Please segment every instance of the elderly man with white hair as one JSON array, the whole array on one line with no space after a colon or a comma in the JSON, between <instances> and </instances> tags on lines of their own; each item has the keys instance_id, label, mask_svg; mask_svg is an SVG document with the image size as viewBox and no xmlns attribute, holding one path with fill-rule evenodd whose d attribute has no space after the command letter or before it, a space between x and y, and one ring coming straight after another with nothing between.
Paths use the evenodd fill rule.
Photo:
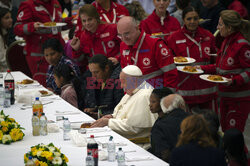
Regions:
<instances>
[{"instance_id":1,"label":"elderly man with white hair","mask_svg":"<svg viewBox=\"0 0 250 166\"><path fill-rule=\"evenodd\" d=\"M92 124L91 127L100 127L107 126L116 132L125 137L136 143L146 149L150 147L149 138L151 129L158 115L154 115L150 112L149 103L149 98L153 88L152 86L142 79L142 72L137 66L133 65L129 65L122 69L122 71L120 74L121 86L127 94L124 96L115 108L113 114L106 115Z\"/></svg>"},{"instance_id":2,"label":"elderly man with white hair","mask_svg":"<svg viewBox=\"0 0 250 166\"><path fill-rule=\"evenodd\" d=\"M163 98L162 98L160 103L161 109L158 113L159 117L155 123L152 129L151 133L151 137L152 153L159 157L160 158L168 162L169 161L169 157L173 148L174 148L176 144L178 139L178 135L181 133L180 130L180 125L183 119L189 115L185 111L185 103L183 99L180 95L176 94L171 94L167 96Z\"/></svg>"}]
</instances>

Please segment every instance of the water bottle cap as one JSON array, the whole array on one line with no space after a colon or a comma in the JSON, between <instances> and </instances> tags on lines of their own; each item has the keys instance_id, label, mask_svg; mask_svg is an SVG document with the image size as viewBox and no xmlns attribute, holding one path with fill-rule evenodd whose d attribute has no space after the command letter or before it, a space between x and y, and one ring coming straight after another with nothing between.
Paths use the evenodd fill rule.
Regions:
<instances>
[{"instance_id":1,"label":"water bottle cap","mask_svg":"<svg viewBox=\"0 0 250 166\"><path fill-rule=\"evenodd\" d=\"M43 111L41 114L42 116L46 114L44 113Z\"/></svg>"},{"instance_id":2,"label":"water bottle cap","mask_svg":"<svg viewBox=\"0 0 250 166\"><path fill-rule=\"evenodd\" d=\"M64 120L68 120L68 118L64 118Z\"/></svg>"},{"instance_id":3,"label":"water bottle cap","mask_svg":"<svg viewBox=\"0 0 250 166\"><path fill-rule=\"evenodd\" d=\"M113 136L110 136L109 140L112 141L113 140Z\"/></svg>"},{"instance_id":4,"label":"water bottle cap","mask_svg":"<svg viewBox=\"0 0 250 166\"><path fill-rule=\"evenodd\" d=\"M123 149L120 147L119 150L120 151Z\"/></svg>"},{"instance_id":5,"label":"water bottle cap","mask_svg":"<svg viewBox=\"0 0 250 166\"><path fill-rule=\"evenodd\" d=\"M33 115L36 116L37 116L37 112L33 112Z\"/></svg>"},{"instance_id":6,"label":"water bottle cap","mask_svg":"<svg viewBox=\"0 0 250 166\"><path fill-rule=\"evenodd\" d=\"M0 84L0 87L3 87L3 84Z\"/></svg>"},{"instance_id":7,"label":"water bottle cap","mask_svg":"<svg viewBox=\"0 0 250 166\"><path fill-rule=\"evenodd\" d=\"M91 135L90 138L94 138L94 135Z\"/></svg>"},{"instance_id":8,"label":"water bottle cap","mask_svg":"<svg viewBox=\"0 0 250 166\"><path fill-rule=\"evenodd\" d=\"M10 70L8 68L7 72L10 73Z\"/></svg>"},{"instance_id":9,"label":"water bottle cap","mask_svg":"<svg viewBox=\"0 0 250 166\"><path fill-rule=\"evenodd\" d=\"M32 156L29 156L29 160L33 159L32 158Z\"/></svg>"},{"instance_id":10,"label":"water bottle cap","mask_svg":"<svg viewBox=\"0 0 250 166\"><path fill-rule=\"evenodd\" d=\"M39 97L36 97L35 100L39 100Z\"/></svg>"}]
</instances>

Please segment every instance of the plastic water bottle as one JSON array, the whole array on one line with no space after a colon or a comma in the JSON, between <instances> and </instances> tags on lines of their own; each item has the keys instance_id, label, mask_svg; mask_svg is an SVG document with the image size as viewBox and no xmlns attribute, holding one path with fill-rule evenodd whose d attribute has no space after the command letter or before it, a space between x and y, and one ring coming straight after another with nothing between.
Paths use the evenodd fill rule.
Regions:
<instances>
[{"instance_id":1,"label":"plastic water bottle","mask_svg":"<svg viewBox=\"0 0 250 166\"><path fill-rule=\"evenodd\" d=\"M5 95L4 100L4 108L6 108L10 107L11 103L11 94L9 90L10 89L5 89L5 93L4 97Z\"/></svg>"},{"instance_id":2,"label":"plastic water bottle","mask_svg":"<svg viewBox=\"0 0 250 166\"><path fill-rule=\"evenodd\" d=\"M29 159L25 165L26 166L35 166L35 162L32 160L32 156L29 156Z\"/></svg>"},{"instance_id":3,"label":"plastic water bottle","mask_svg":"<svg viewBox=\"0 0 250 166\"><path fill-rule=\"evenodd\" d=\"M87 145L87 153L91 153L93 158L94 158L94 165L97 166L98 166L98 145L94 138L94 135L91 135Z\"/></svg>"},{"instance_id":4,"label":"plastic water bottle","mask_svg":"<svg viewBox=\"0 0 250 166\"><path fill-rule=\"evenodd\" d=\"M107 146L108 154L108 161L110 162L114 162L116 157L116 151L115 144L113 140L113 136L110 136L109 141Z\"/></svg>"},{"instance_id":5,"label":"plastic water bottle","mask_svg":"<svg viewBox=\"0 0 250 166\"><path fill-rule=\"evenodd\" d=\"M15 98L14 96L15 92L14 94L15 89L14 78L11 73L10 70L7 70L7 73L4 79L4 83L5 89L8 89L9 90L11 95L10 98L10 102L12 106L15 102Z\"/></svg>"},{"instance_id":6,"label":"plastic water bottle","mask_svg":"<svg viewBox=\"0 0 250 166\"><path fill-rule=\"evenodd\" d=\"M74 3L72 9L72 16L73 18L77 18L78 17L78 13L79 9L78 1L74 1Z\"/></svg>"},{"instance_id":7,"label":"plastic water bottle","mask_svg":"<svg viewBox=\"0 0 250 166\"><path fill-rule=\"evenodd\" d=\"M91 153L92 152L88 152L86 159L86 166L94 166L94 159Z\"/></svg>"},{"instance_id":8,"label":"plastic water bottle","mask_svg":"<svg viewBox=\"0 0 250 166\"><path fill-rule=\"evenodd\" d=\"M122 150L122 148L119 148L119 151L117 153L117 158L118 166L125 166L125 154Z\"/></svg>"},{"instance_id":9,"label":"plastic water bottle","mask_svg":"<svg viewBox=\"0 0 250 166\"><path fill-rule=\"evenodd\" d=\"M5 95L5 91L3 87L3 84L0 84L0 106L4 107L2 106L4 106Z\"/></svg>"},{"instance_id":10,"label":"plastic water bottle","mask_svg":"<svg viewBox=\"0 0 250 166\"><path fill-rule=\"evenodd\" d=\"M40 122L39 120L40 126L40 135L45 136L48 134L47 127L47 116L46 118L45 113L42 113L42 116L40 118Z\"/></svg>"},{"instance_id":11,"label":"plastic water bottle","mask_svg":"<svg viewBox=\"0 0 250 166\"><path fill-rule=\"evenodd\" d=\"M33 136L39 136L40 134L40 122L38 121L40 121L38 116L37 115L36 111L34 114L33 112L32 121L32 132Z\"/></svg>"},{"instance_id":12,"label":"plastic water bottle","mask_svg":"<svg viewBox=\"0 0 250 166\"><path fill-rule=\"evenodd\" d=\"M36 97L34 102L32 106L33 113L35 113L36 112L38 117L40 117L42 115L43 111L43 105L41 101L40 102L39 97Z\"/></svg>"},{"instance_id":13,"label":"plastic water bottle","mask_svg":"<svg viewBox=\"0 0 250 166\"><path fill-rule=\"evenodd\" d=\"M70 136L69 136L71 129L71 124L69 120L67 119L69 118L64 118L63 127L63 137L64 141L70 140Z\"/></svg>"},{"instance_id":14,"label":"plastic water bottle","mask_svg":"<svg viewBox=\"0 0 250 166\"><path fill-rule=\"evenodd\" d=\"M86 4L85 3L83 0L81 0L78 5L79 7L79 9Z\"/></svg>"}]
</instances>

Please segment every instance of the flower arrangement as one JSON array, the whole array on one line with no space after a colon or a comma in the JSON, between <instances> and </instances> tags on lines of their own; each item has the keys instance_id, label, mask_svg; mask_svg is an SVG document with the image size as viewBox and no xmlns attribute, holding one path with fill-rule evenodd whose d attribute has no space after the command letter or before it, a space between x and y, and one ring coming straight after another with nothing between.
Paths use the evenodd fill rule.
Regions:
<instances>
[{"instance_id":1,"label":"flower arrangement","mask_svg":"<svg viewBox=\"0 0 250 166\"><path fill-rule=\"evenodd\" d=\"M29 156L32 156L32 160L33 160L36 166L67 166L68 159L64 154L60 152L60 150L51 143L47 145L41 144L40 144L31 147L31 151L30 151L24 155L24 163L27 163Z\"/></svg>"},{"instance_id":2,"label":"flower arrangement","mask_svg":"<svg viewBox=\"0 0 250 166\"><path fill-rule=\"evenodd\" d=\"M23 129L13 118L9 118L9 115L7 116L4 114L3 109L0 113L0 143L5 144L10 144L11 142L15 142L23 139L24 135L23 131L21 130Z\"/></svg>"}]
</instances>

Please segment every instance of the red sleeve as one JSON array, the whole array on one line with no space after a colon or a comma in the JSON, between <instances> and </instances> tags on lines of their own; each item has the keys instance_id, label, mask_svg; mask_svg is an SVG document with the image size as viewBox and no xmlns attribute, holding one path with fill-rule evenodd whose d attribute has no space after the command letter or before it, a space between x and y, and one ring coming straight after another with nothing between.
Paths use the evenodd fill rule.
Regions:
<instances>
[{"instance_id":1,"label":"red sleeve","mask_svg":"<svg viewBox=\"0 0 250 166\"><path fill-rule=\"evenodd\" d=\"M177 87L178 79L178 74L175 63L174 64L173 56L172 52L169 49L163 40L158 40L155 47L156 47L155 50L156 53L155 56L156 61L159 67L164 73L164 86L167 87L175 88Z\"/></svg>"},{"instance_id":2,"label":"red sleeve","mask_svg":"<svg viewBox=\"0 0 250 166\"><path fill-rule=\"evenodd\" d=\"M14 26L14 30L15 34L19 36L23 36L30 35L35 32L34 23L33 19L32 18L32 11L33 10L29 9L33 7L27 3L29 2L27 1L24 2L23 1L19 7L18 13L17 20Z\"/></svg>"},{"instance_id":3,"label":"red sleeve","mask_svg":"<svg viewBox=\"0 0 250 166\"><path fill-rule=\"evenodd\" d=\"M123 54L123 53L125 49L124 50L125 45L126 44L122 42L120 45L120 62L121 68L127 67L126 66L126 62L127 64L126 59Z\"/></svg>"},{"instance_id":4,"label":"red sleeve","mask_svg":"<svg viewBox=\"0 0 250 166\"><path fill-rule=\"evenodd\" d=\"M242 69L245 69L245 71L240 74L236 75L232 78L233 82L236 82L236 85L242 85L248 83L250 80L250 45L246 45L248 44L245 45L239 49L238 58L239 56L240 64Z\"/></svg>"}]
</instances>

